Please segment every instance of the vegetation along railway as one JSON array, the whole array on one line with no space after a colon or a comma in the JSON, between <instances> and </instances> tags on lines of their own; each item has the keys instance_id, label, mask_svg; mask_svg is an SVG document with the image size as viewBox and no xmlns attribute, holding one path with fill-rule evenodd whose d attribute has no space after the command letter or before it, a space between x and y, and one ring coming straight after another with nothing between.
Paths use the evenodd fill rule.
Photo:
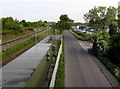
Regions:
<instances>
[{"instance_id":1,"label":"vegetation along railway","mask_svg":"<svg viewBox=\"0 0 120 89\"><path fill-rule=\"evenodd\" d=\"M2 45L1 49L4 50L8 48L13 45L15 45L15 44L20 42L26 39L31 38L36 35L42 32L47 30L48 29L45 29L41 30L32 34L26 36L13 40L6 42L0 44L1 47Z\"/></svg>"}]
</instances>

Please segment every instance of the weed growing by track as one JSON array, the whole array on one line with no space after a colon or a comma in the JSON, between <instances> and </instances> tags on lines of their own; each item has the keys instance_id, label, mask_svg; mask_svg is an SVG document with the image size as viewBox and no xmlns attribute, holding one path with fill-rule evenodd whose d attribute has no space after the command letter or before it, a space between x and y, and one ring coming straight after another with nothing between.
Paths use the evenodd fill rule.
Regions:
<instances>
[{"instance_id":1,"label":"weed growing by track","mask_svg":"<svg viewBox=\"0 0 120 89\"><path fill-rule=\"evenodd\" d=\"M33 45L33 43L34 45L36 41L34 40L36 40L35 36L31 38L23 41L5 50L2 50L2 59L0 61L4 61L8 59L8 58L16 55L27 49ZM48 35L51 34L51 29L48 30L43 32L38 35L37 36L38 41L42 39Z\"/></svg>"}]
</instances>

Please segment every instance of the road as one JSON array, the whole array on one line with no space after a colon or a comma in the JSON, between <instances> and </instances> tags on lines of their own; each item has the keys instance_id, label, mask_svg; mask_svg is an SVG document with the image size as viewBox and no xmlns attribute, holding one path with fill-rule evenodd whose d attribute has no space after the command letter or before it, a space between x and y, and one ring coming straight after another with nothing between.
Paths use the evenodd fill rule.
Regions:
<instances>
[{"instance_id":1,"label":"road","mask_svg":"<svg viewBox=\"0 0 120 89\"><path fill-rule=\"evenodd\" d=\"M92 55L91 55L86 51L87 50L83 48L84 44L82 45L81 45L82 43L77 39L69 32L68 31L64 31L65 43L65 87L111 87L113 86L111 82L107 79L105 75L98 66L96 62L92 59L94 59Z\"/></svg>"}]
</instances>

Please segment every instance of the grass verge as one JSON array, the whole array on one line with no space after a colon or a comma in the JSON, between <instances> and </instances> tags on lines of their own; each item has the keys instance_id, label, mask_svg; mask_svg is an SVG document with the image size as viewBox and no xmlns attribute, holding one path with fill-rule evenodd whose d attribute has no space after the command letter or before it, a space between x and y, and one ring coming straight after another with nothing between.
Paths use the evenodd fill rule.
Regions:
<instances>
[{"instance_id":1,"label":"grass verge","mask_svg":"<svg viewBox=\"0 0 120 89\"><path fill-rule=\"evenodd\" d=\"M63 46L62 46L62 52L60 56L59 66L58 66L57 74L56 74L56 80L55 80L55 89L60 88L60 87L64 87L64 39L63 39L63 42L62 43L63 43ZM64 37L63 37L64 38Z\"/></svg>"},{"instance_id":2,"label":"grass verge","mask_svg":"<svg viewBox=\"0 0 120 89\"><path fill-rule=\"evenodd\" d=\"M116 67L118 66L113 63L108 59L102 56L97 56L97 57L106 67L120 82L120 68L118 67Z\"/></svg>"},{"instance_id":3,"label":"grass verge","mask_svg":"<svg viewBox=\"0 0 120 89\"><path fill-rule=\"evenodd\" d=\"M79 39L79 40L88 41L89 39L88 35L86 35L83 33L75 31L71 31L71 32L75 37Z\"/></svg>"}]
</instances>

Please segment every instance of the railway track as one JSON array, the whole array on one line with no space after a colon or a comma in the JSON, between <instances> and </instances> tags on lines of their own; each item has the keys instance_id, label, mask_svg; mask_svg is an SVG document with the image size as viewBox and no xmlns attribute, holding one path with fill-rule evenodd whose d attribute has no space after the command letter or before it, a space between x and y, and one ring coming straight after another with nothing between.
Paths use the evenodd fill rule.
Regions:
<instances>
[{"instance_id":1,"label":"railway track","mask_svg":"<svg viewBox=\"0 0 120 89\"><path fill-rule=\"evenodd\" d=\"M26 39L31 38L36 35L42 32L48 30L46 29L39 31L34 33L20 38L6 42L0 44L1 49L4 50L5 50L11 46L16 44L17 43L18 43Z\"/></svg>"}]
</instances>

